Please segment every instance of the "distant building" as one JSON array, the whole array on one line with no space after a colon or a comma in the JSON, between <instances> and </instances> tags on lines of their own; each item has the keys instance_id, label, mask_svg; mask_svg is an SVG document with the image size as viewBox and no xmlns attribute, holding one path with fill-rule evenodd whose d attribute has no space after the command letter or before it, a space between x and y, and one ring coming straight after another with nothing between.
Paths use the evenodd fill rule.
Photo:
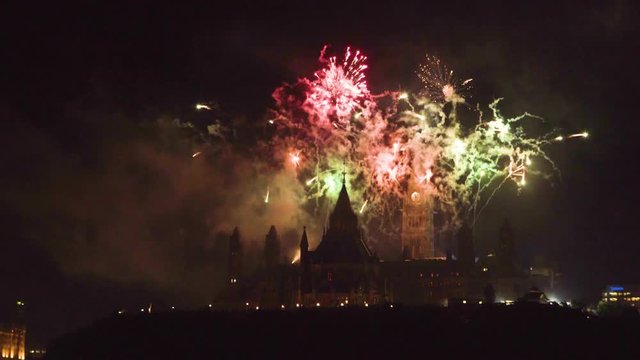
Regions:
<instances>
[{"instance_id":1,"label":"distant building","mask_svg":"<svg viewBox=\"0 0 640 360\"><path fill-rule=\"evenodd\" d=\"M384 278L389 301L410 305L421 305L425 304L447 306L451 299L462 299L468 297L468 276L463 272L459 262L451 259L427 259L421 260L386 261L381 263L381 273Z\"/></svg>"},{"instance_id":2,"label":"distant building","mask_svg":"<svg viewBox=\"0 0 640 360\"><path fill-rule=\"evenodd\" d=\"M280 308L322 306L369 305L392 302L414 305L427 304L445 306L452 304L468 304L494 300L512 302L520 298L525 291L535 285L528 273L515 265L513 230L506 220L499 232L497 254L481 259L475 257L473 231L465 221L454 234L456 257L449 250L446 257L435 257L433 229L433 209L426 195L413 191L403 206L403 225L401 239L404 248L402 259L382 262L369 248L359 225L358 216L353 210L344 179L337 201L317 247L310 250L307 229L303 229L299 245L299 259L293 263L281 257L281 242L276 227L272 225L265 237L262 265L251 274L247 274L243 262L244 253L239 229L235 228L229 240L227 291L218 301L220 306L228 308Z\"/></svg>"},{"instance_id":3,"label":"distant building","mask_svg":"<svg viewBox=\"0 0 640 360\"><path fill-rule=\"evenodd\" d=\"M524 296L518 299L519 302L545 304L549 302L549 300L544 292L535 287L531 287L524 295Z\"/></svg>"},{"instance_id":4,"label":"distant building","mask_svg":"<svg viewBox=\"0 0 640 360\"><path fill-rule=\"evenodd\" d=\"M508 219L504 219L503 223L500 228L499 232L497 248L497 269L496 269L501 276L511 276L516 272L515 259L515 247L514 234L510 223Z\"/></svg>"},{"instance_id":5,"label":"distant building","mask_svg":"<svg viewBox=\"0 0 640 360\"><path fill-rule=\"evenodd\" d=\"M351 205L344 181L334 209L329 218L328 226L324 229L320 243L314 250L309 249L308 235L305 227L300 242L300 258L294 265L280 258L281 246L276 227L272 226L265 238L264 254L265 258L264 266L250 276L243 276L242 261L243 256L239 230L235 229L229 241L229 267L227 292L220 300L221 304L228 307L247 307L270 308L300 306L329 306L365 304L375 304L384 300L384 293L379 272L380 261L372 253L366 243L358 223L358 219Z\"/></svg>"},{"instance_id":6,"label":"distant building","mask_svg":"<svg viewBox=\"0 0 640 360\"><path fill-rule=\"evenodd\" d=\"M17 311L17 316L12 322L0 324L0 359L13 359L24 360L26 355L25 349L26 337L26 327L22 321L22 312L24 307L24 303L20 301L16 301Z\"/></svg>"},{"instance_id":7,"label":"distant building","mask_svg":"<svg viewBox=\"0 0 640 360\"><path fill-rule=\"evenodd\" d=\"M31 349L30 351L29 349L27 356L27 360L33 360L44 359L46 355L46 350L44 349Z\"/></svg>"},{"instance_id":8,"label":"distant building","mask_svg":"<svg viewBox=\"0 0 640 360\"><path fill-rule=\"evenodd\" d=\"M361 304L369 303L373 304L381 301L383 296L380 288L379 261L372 253L366 243L358 223L358 219L351 205L344 179L334 210L329 217L329 223L323 234L322 239L314 251L309 250L306 229L303 233L300 245L300 266L301 270L300 297L300 302L306 305L319 304L335 305L340 303Z\"/></svg>"},{"instance_id":9,"label":"distant building","mask_svg":"<svg viewBox=\"0 0 640 360\"><path fill-rule=\"evenodd\" d=\"M635 307L640 307L640 285L635 284L633 285L630 284L626 285L608 285L602 295L601 301L604 303L632 306Z\"/></svg>"},{"instance_id":10,"label":"distant building","mask_svg":"<svg viewBox=\"0 0 640 360\"><path fill-rule=\"evenodd\" d=\"M537 255L533 265L529 267L529 279L532 285L550 294L554 294L555 291L562 282L562 274L557 267L545 261L543 257Z\"/></svg>"}]
</instances>

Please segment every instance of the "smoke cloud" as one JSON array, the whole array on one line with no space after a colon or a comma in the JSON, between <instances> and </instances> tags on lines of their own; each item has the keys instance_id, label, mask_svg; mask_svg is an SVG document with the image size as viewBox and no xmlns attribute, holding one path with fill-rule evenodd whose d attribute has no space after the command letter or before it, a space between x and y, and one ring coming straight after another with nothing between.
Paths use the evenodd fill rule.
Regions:
<instances>
[{"instance_id":1,"label":"smoke cloud","mask_svg":"<svg viewBox=\"0 0 640 360\"><path fill-rule=\"evenodd\" d=\"M17 144L3 153L4 161L14 169L2 179L5 190L0 201L25 221L24 228L30 240L47 251L65 273L80 277L94 277L130 285L140 285L150 290L172 294L179 293L182 298L202 301L215 295L226 274L226 253L227 239L233 228L238 225L253 267L260 261L264 237L271 225L275 225L282 236L284 255L292 259L303 225L316 230L316 224L299 207L305 195L298 181L288 173L269 170L269 165L243 151L241 144L218 141L202 141L203 134L188 123L168 118L132 125L133 121L114 115L84 115L81 122L101 131L85 132L89 126L80 125L69 134L55 136L43 129L32 128L19 121L13 122L1 136L13 138L6 144ZM96 117L105 123L96 125ZM72 140L79 134L85 138ZM265 204L267 190L270 198Z\"/></svg>"}]
</instances>

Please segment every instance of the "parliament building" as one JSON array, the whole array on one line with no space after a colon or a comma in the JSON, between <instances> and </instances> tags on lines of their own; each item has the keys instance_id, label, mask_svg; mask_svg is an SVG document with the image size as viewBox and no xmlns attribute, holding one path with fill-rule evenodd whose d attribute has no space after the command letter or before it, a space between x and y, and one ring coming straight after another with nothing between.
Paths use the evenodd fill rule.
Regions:
<instances>
[{"instance_id":1,"label":"parliament building","mask_svg":"<svg viewBox=\"0 0 640 360\"><path fill-rule=\"evenodd\" d=\"M223 308L274 308L313 307L364 306L386 304L423 305L447 306L460 303L492 301L496 298L515 299L529 288L529 276L515 268L513 256L513 237L508 221L501 228L497 254L491 254L485 259L476 258L474 254L472 230L464 223L452 239L456 246L456 258L449 251L443 256L436 251L434 244L433 206L428 196L412 190L403 205L401 242L402 257L394 261L382 260L369 248L350 201L344 178L336 204L316 248L311 250L306 228L304 228L299 244L300 260L293 263L282 259L280 238L274 225L267 233L264 244L264 265L247 275L244 265L244 250L239 229L235 228L229 240L227 285L223 295L217 301Z\"/></svg>"}]
</instances>

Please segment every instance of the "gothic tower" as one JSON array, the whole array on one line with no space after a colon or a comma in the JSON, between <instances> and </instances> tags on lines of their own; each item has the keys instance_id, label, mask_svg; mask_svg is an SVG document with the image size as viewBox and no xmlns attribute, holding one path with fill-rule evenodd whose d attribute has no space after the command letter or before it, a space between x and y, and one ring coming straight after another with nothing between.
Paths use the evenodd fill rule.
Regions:
<instances>
[{"instance_id":1,"label":"gothic tower","mask_svg":"<svg viewBox=\"0 0 640 360\"><path fill-rule=\"evenodd\" d=\"M265 247L264 251L265 255L265 264L267 268L271 268L279 264L281 259L280 250L280 240L276 228L272 225L268 233L265 238Z\"/></svg>"},{"instance_id":2,"label":"gothic tower","mask_svg":"<svg viewBox=\"0 0 640 360\"><path fill-rule=\"evenodd\" d=\"M304 228L300 244L300 264L301 268L300 289L302 293L307 293L311 292L312 288L311 277L311 262L309 249L309 245L306 230L306 226Z\"/></svg>"},{"instance_id":3,"label":"gothic tower","mask_svg":"<svg viewBox=\"0 0 640 360\"><path fill-rule=\"evenodd\" d=\"M424 188L422 188L415 183L415 180L411 180L408 187L407 196L403 199L401 240L403 257L410 259L423 259L435 257L434 238L433 199Z\"/></svg>"},{"instance_id":4,"label":"gothic tower","mask_svg":"<svg viewBox=\"0 0 640 360\"><path fill-rule=\"evenodd\" d=\"M238 227L235 227L229 241L228 273L228 285L234 286L238 282L242 272L243 254Z\"/></svg>"},{"instance_id":5,"label":"gothic tower","mask_svg":"<svg viewBox=\"0 0 640 360\"><path fill-rule=\"evenodd\" d=\"M371 261L372 255L364 240L362 231L359 228L357 216L353 210L346 187L345 176L343 173L343 178L342 187L340 192L333 212L330 214L328 228L322 238L320 243L314 252L314 258L317 262L328 263L366 263Z\"/></svg>"},{"instance_id":6,"label":"gothic tower","mask_svg":"<svg viewBox=\"0 0 640 360\"><path fill-rule=\"evenodd\" d=\"M515 253L514 238L514 234L509 220L505 218L500 228L498 242L497 255L499 266L499 270L506 275L512 273L514 270L514 259Z\"/></svg>"},{"instance_id":7,"label":"gothic tower","mask_svg":"<svg viewBox=\"0 0 640 360\"><path fill-rule=\"evenodd\" d=\"M467 271L471 269L475 261L473 238L473 232L471 228L465 220L458 230L456 234L457 250L457 256L463 270Z\"/></svg>"}]
</instances>

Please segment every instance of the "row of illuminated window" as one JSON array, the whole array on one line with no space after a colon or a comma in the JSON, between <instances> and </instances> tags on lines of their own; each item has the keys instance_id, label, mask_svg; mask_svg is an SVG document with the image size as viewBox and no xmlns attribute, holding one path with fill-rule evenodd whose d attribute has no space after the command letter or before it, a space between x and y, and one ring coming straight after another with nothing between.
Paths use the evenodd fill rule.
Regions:
<instances>
[{"instance_id":1,"label":"row of illuminated window","mask_svg":"<svg viewBox=\"0 0 640 360\"><path fill-rule=\"evenodd\" d=\"M605 302L615 302L619 301L628 302L640 302L640 296L635 296L633 297L623 297L619 299L620 298L614 297L606 297L602 299Z\"/></svg>"},{"instance_id":2,"label":"row of illuminated window","mask_svg":"<svg viewBox=\"0 0 640 360\"><path fill-rule=\"evenodd\" d=\"M438 273L429 273L429 277L433 278L434 277L438 277L441 275ZM450 275L455 277L459 277L461 274L458 272L451 272ZM419 273L419 277L421 278L425 276L424 275L423 273Z\"/></svg>"},{"instance_id":3,"label":"row of illuminated window","mask_svg":"<svg viewBox=\"0 0 640 360\"><path fill-rule=\"evenodd\" d=\"M429 286L448 287L456 286L459 287L461 286L461 283L457 282L441 282L435 283L430 281L426 283Z\"/></svg>"}]
</instances>

